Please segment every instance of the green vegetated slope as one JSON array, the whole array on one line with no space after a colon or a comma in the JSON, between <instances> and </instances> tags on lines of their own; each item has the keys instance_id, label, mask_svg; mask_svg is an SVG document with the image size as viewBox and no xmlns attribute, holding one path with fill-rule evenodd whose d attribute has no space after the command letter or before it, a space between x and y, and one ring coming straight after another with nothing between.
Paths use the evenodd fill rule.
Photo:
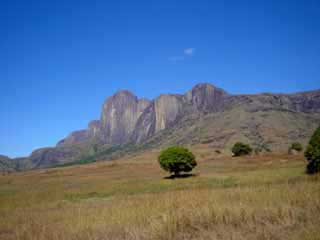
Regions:
<instances>
[{"instance_id":1,"label":"green vegetated slope","mask_svg":"<svg viewBox=\"0 0 320 240\"><path fill-rule=\"evenodd\" d=\"M154 149L161 149L165 147L176 145L193 145L202 144L207 145L214 150L220 150L225 154L231 154L230 152L233 144L238 141L249 143L253 148L263 152L285 152L294 141L299 142L306 146L312 133L318 126L320 122L320 114L307 114L285 111L266 111L249 112L244 109L239 107L225 112L210 114L183 119L181 122L171 129L165 130L156 135L144 143L140 144L128 144L112 146L101 146L99 150L95 153L88 154L84 153L78 160L55 165L56 166L68 166L80 164L84 164L97 161L118 159L128 154L133 154Z\"/></svg>"},{"instance_id":2,"label":"green vegetated slope","mask_svg":"<svg viewBox=\"0 0 320 240\"><path fill-rule=\"evenodd\" d=\"M156 159L158 152L150 152L113 162L99 162L93 164L61 168L37 170L0 176L0 239L48 239L175 239L318 239L320 232L318 225L320 221L320 191L319 176L310 177L305 174L305 162L302 156L273 155L233 158L216 156L209 148L194 146L192 150L197 158L198 166L194 171L196 176L187 178L173 180L165 179L166 173L161 170Z\"/></svg>"},{"instance_id":3,"label":"green vegetated slope","mask_svg":"<svg viewBox=\"0 0 320 240\"><path fill-rule=\"evenodd\" d=\"M288 149L291 143L295 141L300 142L304 145L306 145L312 133L318 126L320 122L320 114L306 114L287 111L266 111L247 112L244 108L238 107L224 112L204 115L200 117L186 119L172 129L162 132L147 142L146 146L167 146L179 144L207 144L214 149L222 149L229 153L233 144L238 141L249 143L255 148L265 151L283 152Z\"/></svg>"}]
</instances>

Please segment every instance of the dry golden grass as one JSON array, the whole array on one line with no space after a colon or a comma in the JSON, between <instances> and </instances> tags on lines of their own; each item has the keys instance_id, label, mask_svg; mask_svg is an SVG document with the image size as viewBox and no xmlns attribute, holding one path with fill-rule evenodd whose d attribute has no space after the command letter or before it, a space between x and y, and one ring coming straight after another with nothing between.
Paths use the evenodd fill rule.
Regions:
<instances>
[{"instance_id":1,"label":"dry golden grass","mask_svg":"<svg viewBox=\"0 0 320 240\"><path fill-rule=\"evenodd\" d=\"M163 179L166 175L159 167L156 160L157 152L151 152L129 157L120 161L99 163L72 167L40 170L13 174L0 177L0 239L53 240L86 239L161 239L165 240L176 239L281 239L320 239L320 176L309 177L304 174L304 161L302 156L275 155L241 158L217 157L205 147L193 148L198 158L199 166L195 171L199 176L182 179L171 180Z\"/></svg>"}]
</instances>

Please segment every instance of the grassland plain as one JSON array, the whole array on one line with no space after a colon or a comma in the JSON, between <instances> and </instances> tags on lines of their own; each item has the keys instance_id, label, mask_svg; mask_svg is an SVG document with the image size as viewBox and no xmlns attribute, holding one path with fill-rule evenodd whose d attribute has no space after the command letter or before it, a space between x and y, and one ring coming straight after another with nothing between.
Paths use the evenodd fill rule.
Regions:
<instances>
[{"instance_id":1,"label":"grassland plain","mask_svg":"<svg viewBox=\"0 0 320 240\"><path fill-rule=\"evenodd\" d=\"M37 170L0 176L0 239L52 240L117 239L161 239L165 240L180 239L280 239L320 239L320 176L306 176L304 172L305 162L302 156L277 155L273 154L260 156L235 158L220 156L204 146L197 146L192 149L198 160L198 166L194 172L198 176L173 180L165 179L166 173L161 170L156 160L158 151L148 152L134 156L129 156L121 160L109 162L97 162L93 164L60 168Z\"/></svg>"}]
</instances>

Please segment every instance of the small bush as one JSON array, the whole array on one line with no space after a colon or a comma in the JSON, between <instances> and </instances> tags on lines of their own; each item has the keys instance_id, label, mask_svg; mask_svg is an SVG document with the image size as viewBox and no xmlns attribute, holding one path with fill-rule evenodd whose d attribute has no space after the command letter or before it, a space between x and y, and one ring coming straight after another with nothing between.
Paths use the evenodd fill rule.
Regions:
<instances>
[{"instance_id":1,"label":"small bush","mask_svg":"<svg viewBox=\"0 0 320 240\"><path fill-rule=\"evenodd\" d=\"M250 145L239 142L238 142L236 143L235 143L232 149L232 151L235 157L236 156L242 156L251 154L252 150L252 147L251 149Z\"/></svg>"},{"instance_id":2,"label":"small bush","mask_svg":"<svg viewBox=\"0 0 320 240\"><path fill-rule=\"evenodd\" d=\"M307 168L306 170L308 174L313 174L319 172L320 172L320 126L314 133L311 138L305 152L305 156L308 162Z\"/></svg>"},{"instance_id":3,"label":"small bush","mask_svg":"<svg viewBox=\"0 0 320 240\"><path fill-rule=\"evenodd\" d=\"M169 172L174 174L176 176L180 175L181 172L188 172L192 171L193 168L197 166L197 161L196 163L195 157L192 152L185 148L176 146L177 147L171 147L161 152L158 158L159 163L162 169Z\"/></svg>"},{"instance_id":4,"label":"small bush","mask_svg":"<svg viewBox=\"0 0 320 240\"><path fill-rule=\"evenodd\" d=\"M301 152L303 149L303 145L302 147L301 143L297 142L296 142L292 143L292 144L289 149L290 150L294 150L298 152Z\"/></svg>"},{"instance_id":5,"label":"small bush","mask_svg":"<svg viewBox=\"0 0 320 240\"><path fill-rule=\"evenodd\" d=\"M221 154L221 150L218 149L214 151L216 152L214 153Z\"/></svg>"}]
</instances>

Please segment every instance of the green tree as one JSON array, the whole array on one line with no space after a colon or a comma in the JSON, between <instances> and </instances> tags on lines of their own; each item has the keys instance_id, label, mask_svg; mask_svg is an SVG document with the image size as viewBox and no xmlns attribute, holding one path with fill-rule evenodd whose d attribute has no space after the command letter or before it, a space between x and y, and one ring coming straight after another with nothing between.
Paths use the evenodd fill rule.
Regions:
<instances>
[{"instance_id":1,"label":"green tree","mask_svg":"<svg viewBox=\"0 0 320 240\"><path fill-rule=\"evenodd\" d=\"M313 174L319 172L320 172L320 127L318 127L312 136L307 147L305 152L305 156L308 162L307 167L307 173L309 174Z\"/></svg>"},{"instance_id":2,"label":"green tree","mask_svg":"<svg viewBox=\"0 0 320 240\"><path fill-rule=\"evenodd\" d=\"M296 142L292 143L292 144L289 149L290 150L294 150L298 152L301 152L303 149L303 145L302 147L301 143L297 142Z\"/></svg>"},{"instance_id":3,"label":"green tree","mask_svg":"<svg viewBox=\"0 0 320 240\"><path fill-rule=\"evenodd\" d=\"M163 150L160 154L158 158L159 163L162 169L171 173L174 173L175 176L179 176L181 172L188 172L192 171L193 168L197 166L197 161L196 163L195 157L192 152L185 148L177 146L173 147L170 147L165 150Z\"/></svg>"},{"instance_id":4,"label":"green tree","mask_svg":"<svg viewBox=\"0 0 320 240\"><path fill-rule=\"evenodd\" d=\"M252 150L252 147L251 149L250 145L239 142L237 142L237 144L236 142L232 148L232 151L235 157L236 156L241 156L251 154Z\"/></svg>"}]
</instances>

